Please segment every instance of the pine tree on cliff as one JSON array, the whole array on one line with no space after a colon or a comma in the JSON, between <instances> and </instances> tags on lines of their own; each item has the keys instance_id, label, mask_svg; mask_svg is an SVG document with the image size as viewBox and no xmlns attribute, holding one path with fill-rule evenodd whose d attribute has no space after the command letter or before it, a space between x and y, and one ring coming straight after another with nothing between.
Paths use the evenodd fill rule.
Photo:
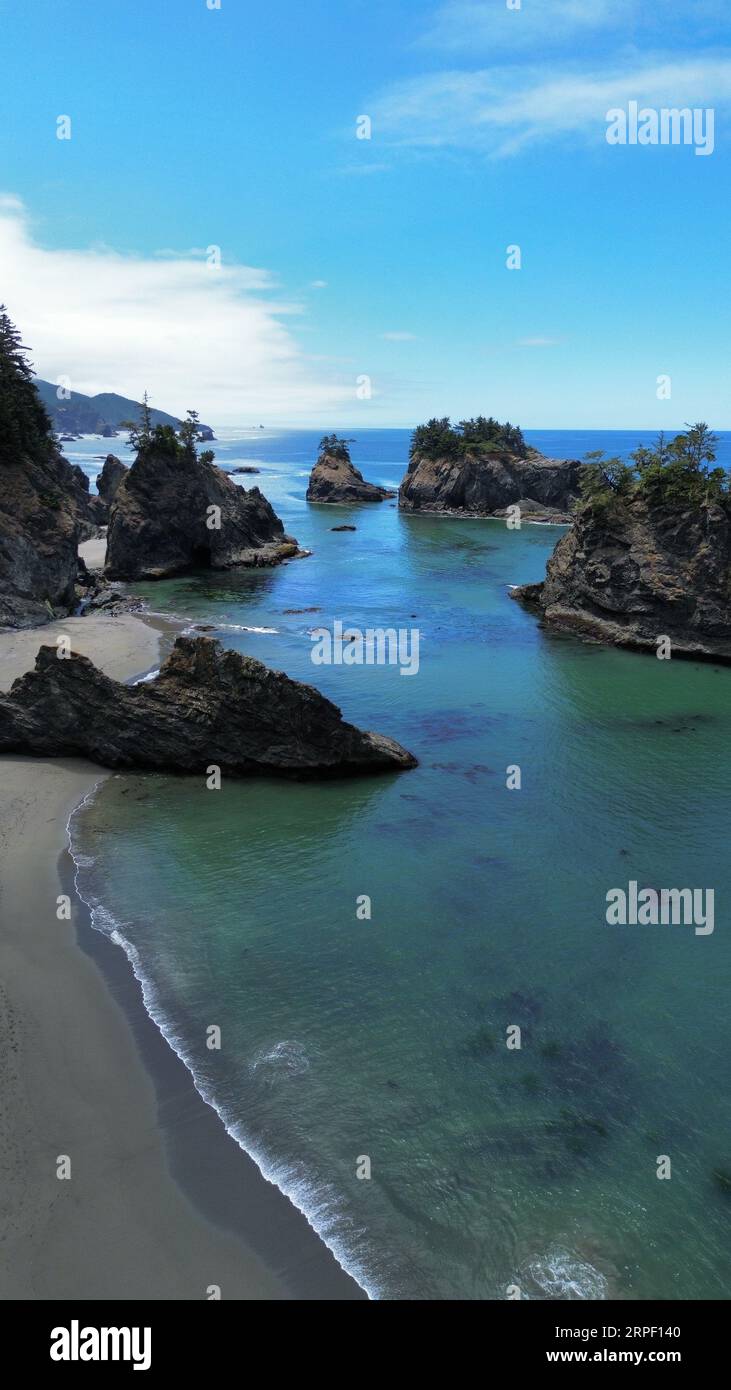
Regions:
<instances>
[{"instance_id":1,"label":"pine tree on cliff","mask_svg":"<svg viewBox=\"0 0 731 1390\"><path fill-rule=\"evenodd\" d=\"M347 439L338 437L334 432L332 434L323 436L320 442L319 449L319 457L329 456L350 463L351 459L349 444L356 442L354 439Z\"/></svg>"},{"instance_id":2,"label":"pine tree on cliff","mask_svg":"<svg viewBox=\"0 0 731 1390\"><path fill-rule=\"evenodd\" d=\"M0 459L10 460L23 454L36 458L48 458L58 450L50 418L34 386L32 368L27 359L28 350L22 343L21 336L8 314L4 305L0 305Z\"/></svg>"}]
</instances>

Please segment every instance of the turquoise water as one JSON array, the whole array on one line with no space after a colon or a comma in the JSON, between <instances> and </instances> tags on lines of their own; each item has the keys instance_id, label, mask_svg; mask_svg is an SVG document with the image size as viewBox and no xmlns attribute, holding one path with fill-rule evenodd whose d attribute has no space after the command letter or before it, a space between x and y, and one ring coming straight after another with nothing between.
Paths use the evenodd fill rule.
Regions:
<instances>
[{"instance_id":1,"label":"turquoise water","mask_svg":"<svg viewBox=\"0 0 731 1390\"><path fill-rule=\"evenodd\" d=\"M517 1283L526 1297L727 1298L731 1289L731 1199L713 1173L731 1167L728 1082L729 976L731 671L588 646L550 635L508 597L508 585L540 578L559 529L400 516L394 507L318 508L303 503L316 435L292 434L221 441L219 462L254 460L264 469L257 482L311 556L272 571L192 577L146 587L152 607L215 626L223 641L317 685L356 723L393 735L419 756L419 768L403 775L311 786L250 780L209 792L201 782L153 776L115 776L73 823L80 887L96 908L95 925L124 941L145 987L147 1005L228 1127L299 1206L369 1293L384 1298L502 1298ZM308 630L339 618L347 625L419 628L420 672L403 678L396 667L314 667ZM685 926L609 927L605 894L632 879L645 886L714 888L715 932L702 938ZM364 436L353 456L373 482L395 482L403 471L407 435L393 431ZM575 456L611 437L535 439L555 456ZM506 768L520 765L522 789L506 789ZM356 899L371 896L371 920L357 919ZM521 1050L505 1047L511 1024L522 1029ZM655 1176L659 1155L671 1158L671 1180ZM205 1046L210 1026L221 1028L221 1050ZM367 1155L371 1179L357 1175Z\"/></svg>"}]
</instances>

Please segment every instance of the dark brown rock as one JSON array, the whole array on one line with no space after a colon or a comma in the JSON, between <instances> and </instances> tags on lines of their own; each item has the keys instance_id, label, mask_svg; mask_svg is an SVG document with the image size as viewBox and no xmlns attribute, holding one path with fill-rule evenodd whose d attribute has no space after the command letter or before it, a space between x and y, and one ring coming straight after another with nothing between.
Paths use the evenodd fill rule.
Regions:
<instances>
[{"instance_id":1,"label":"dark brown rock","mask_svg":"<svg viewBox=\"0 0 731 1390\"><path fill-rule=\"evenodd\" d=\"M107 454L102 469L97 479L97 492L108 509L114 500L119 486L129 470L127 466L116 456L112 454Z\"/></svg>"},{"instance_id":2,"label":"dark brown rock","mask_svg":"<svg viewBox=\"0 0 731 1390\"><path fill-rule=\"evenodd\" d=\"M349 459L326 454L321 454L312 470L306 495L306 501L330 504L348 504L362 502L378 502L396 495L394 491L366 482L360 472Z\"/></svg>"},{"instance_id":3,"label":"dark brown rock","mask_svg":"<svg viewBox=\"0 0 731 1390\"><path fill-rule=\"evenodd\" d=\"M531 519L569 520L569 510L578 496L580 462L549 460L530 450L527 459L509 454L496 454L489 457L470 455L457 459L412 458L399 491L399 509L408 512L425 512L450 515L495 516L509 506L518 504L531 513Z\"/></svg>"},{"instance_id":4,"label":"dark brown rock","mask_svg":"<svg viewBox=\"0 0 731 1390\"><path fill-rule=\"evenodd\" d=\"M539 612L549 627L571 631L593 640L657 651L657 638L669 636L673 655L731 661L731 518L727 505L718 502L688 509L665 507L652 509L640 498L618 504L603 514L582 508L571 529L559 541L547 565L545 583L520 586L511 595Z\"/></svg>"},{"instance_id":5,"label":"dark brown rock","mask_svg":"<svg viewBox=\"0 0 731 1390\"><path fill-rule=\"evenodd\" d=\"M76 505L79 525L79 541L82 542L98 535L100 527L106 524L108 517L108 509L101 497L90 492L89 477L79 465L70 465L72 474L71 493Z\"/></svg>"},{"instance_id":6,"label":"dark brown rock","mask_svg":"<svg viewBox=\"0 0 731 1390\"><path fill-rule=\"evenodd\" d=\"M78 653L62 659L55 647L41 646L34 670L16 680L9 693L0 695L0 752L20 752L41 756L86 756L107 767L204 774L212 764L231 776L266 775L297 777L327 777L401 770L415 766L414 757L389 737L362 731L344 721L338 708L311 686L293 680L250 657L236 653L207 638L179 637L156 679L129 686L111 680Z\"/></svg>"},{"instance_id":7,"label":"dark brown rock","mask_svg":"<svg viewBox=\"0 0 731 1390\"><path fill-rule=\"evenodd\" d=\"M163 578L198 567L224 569L240 565L274 565L299 554L296 540L284 534L283 524L257 487L247 490L238 486L221 470L190 453L141 452L120 483L110 510L105 573L115 579ZM220 527L206 524L218 518L210 509L220 508Z\"/></svg>"},{"instance_id":8,"label":"dark brown rock","mask_svg":"<svg viewBox=\"0 0 731 1390\"><path fill-rule=\"evenodd\" d=\"M80 537L80 500L83 490L71 466L57 450L50 449L46 458L18 457L3 459L0 474L0 626L30 627L67 614L75 605L75 586L77 574L77 549Z\"/></svg>"}]
</instances>

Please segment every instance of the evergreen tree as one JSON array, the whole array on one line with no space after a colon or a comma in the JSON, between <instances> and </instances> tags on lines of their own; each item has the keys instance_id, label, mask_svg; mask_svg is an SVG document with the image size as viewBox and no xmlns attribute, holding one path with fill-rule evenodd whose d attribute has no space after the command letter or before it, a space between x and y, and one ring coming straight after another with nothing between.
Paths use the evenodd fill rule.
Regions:
<instances>
[{"instance_id":1,"label":"evergreen tree","mask_svg":"<svg viewBox=\"0 0 731 1390\"><path fill-rule=\"evenodd\" d=\"M8 314L4 305L0 305L0 457L9 461L21 454L37 457L49 457L58 450L50 418L34 386L32 366L27 359L28 349L22 343L21 336Z\"/></svg>"},{"instance_id":2,"label":"evergreen tree","mask_svg":"<svg viewBox=\"0 0 731 1390\"><path fill-rule=\"evenodd\" d=\"M471 456L477 457L505 453L526 458L527 450L521 429L508 423L502 424L492 417L479 416L472 419L460 421L456 427L452 426L449 417L433 418L424 425L418 426L413 432L410 451L412 457L420 456L435 459L456 459Z\"/></svg>"},{"instance_id":3,"label":"evergreen tree","mask_svg":"<svg viewBox=\"0 0 731 1390\"><path fill-rule=\"evenodd\" d=\"M333 433L323 437L320 442L319 451L320 456L328 455L335 458L343 460L349 463L351 460L349 445L356 441L353 439L343 439Z\"/></svg>"},{"instance_id":4,"label":"evergreen tree","mask_svg":"<svg viewBox=\"0 0 731 1390\"><path fill-rule=\"evenodd\" d=\"M152 438L152 432L151 415L148 392L145 390L140 408L140 418L136 421L120 421L121 427L129 431L129 441L131 445L138 453L144 452L149 448Z\"/></svg>"},{"instance_id":5,"label":"evergreen tree","mask_svg":"<svg viewBox=\"0 0 731 1390\"><path fill-rule=\"evenodd\" d=\"M178 430L178 437L181 442L186 453L195 457L195 444L202 438L198 412L188 409L186 420L182 422Z\"/></svg>"}]
</instances>

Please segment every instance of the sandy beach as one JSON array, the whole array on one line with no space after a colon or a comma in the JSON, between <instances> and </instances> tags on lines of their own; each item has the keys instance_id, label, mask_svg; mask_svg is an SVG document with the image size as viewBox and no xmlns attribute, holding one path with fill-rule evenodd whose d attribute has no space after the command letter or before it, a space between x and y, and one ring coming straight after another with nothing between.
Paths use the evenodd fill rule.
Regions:
<instances>
[{"instance_id":1,"label":"sandy beach","mask_svg":"<svg viewBox=\"0 0 731 1390\"><path fill-rule=\"evenodd\" d=\"M170 1174L159 1124L154 1087L122 1009L107 989L96 963L76 945L75 903L71 921L57 920L58 858L65 848L68 814L105 774L84 761L3 757L0 802L0 1052L2 1111L0 1150L0 1202L4 1235L0 1265L0 1296L4 1299L106 1298L207 1299L210 1286L217 1285L223 1298L274 1299L288 1296L282 1283L238 1237L224 1234L194 1209ZM72 619L38 630L0 634L0 680L6 686L33 663L38 646L62 632L114 678L129 677L150 668L157 659L160 633L133 616ZM70 1179L56 1176L60 1155L70 1159Z\"/></svg>"}]
</instances>

